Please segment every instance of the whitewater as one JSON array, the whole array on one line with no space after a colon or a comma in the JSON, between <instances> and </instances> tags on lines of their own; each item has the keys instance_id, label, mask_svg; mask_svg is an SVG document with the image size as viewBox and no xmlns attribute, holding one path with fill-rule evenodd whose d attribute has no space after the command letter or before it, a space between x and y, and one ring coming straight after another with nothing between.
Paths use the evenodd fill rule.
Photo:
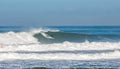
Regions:
<instances>
[{"instance_id":1,"label":"whitewater","mask_svg":"<svg viewBox=\"0 0 120 69\"><path fill-rule=\"evenodd\" d=\"M95 64L95 63L104 67L106 66L108 67L112 66L111 67L119 68L120 62L120 47L119 34L113 36L114 35L106 35L104 32L104 35L100 33L96 35L95 33L93 36L93 34L86 32L89 34L81 33L76 33L75 30L79 31L77 30L81 31L81 28L72 28L73 32L70 32L70 26L69 28L63 27L58 27L56 30L56 27L51 30L52 29L41 29L43 28L36 29L32 29L28 31L21 31L17 32L13 31L1 32L0 35L0 67L6 68L5 67L4 63L11 63L16 64L15 63L22 66L19 60L24 61L24 64L30 63L34 64L32 65L36 66L34 65L38 66L42 64L44 65L42 66L49 67L54 67L52 68L58 67L62 67L62 65L59 65L58 61L65 65L67 62L68 65L65 66L69 66L68 67L78 64L78 65L83 64L81 67L85 67L84 63L91 63L90 65ZM88 31L93 30L93 28L95 32L96 28L94 29L92 26L92 29L88 27L88 28L85 27L84 29L82 27L82 30L91 29ZM51 64L55 64L56 62L56 65L50 66L50 62L47 61L55 62ZM114 30L118 30L115 28L111 29ZM11 68L15 69L12 67L8 67L8 69ZM60 31L64 29L66 31ZM111 65L111 62L113 62L113 65ZM35 65L38 63L40 63L42 63L37 65ZM28 65L26 66L30 67L32 66ZM98 31L97 32L99 31L99 28L97 28ZM107 29L103 29L103 26L102 29L105 30ZM32 63L35 61L36 63ZM109 29L108 27L107 31ZM73 62L72 64L70 63ZM67 30L67 34L66 32ZM116 32L114 33L116 34ZM101 32L101 29L100 30ZM118 34L118 31L117 32ZM62 37L64 38L61 38Z\"/></svg>"}]
</instances>

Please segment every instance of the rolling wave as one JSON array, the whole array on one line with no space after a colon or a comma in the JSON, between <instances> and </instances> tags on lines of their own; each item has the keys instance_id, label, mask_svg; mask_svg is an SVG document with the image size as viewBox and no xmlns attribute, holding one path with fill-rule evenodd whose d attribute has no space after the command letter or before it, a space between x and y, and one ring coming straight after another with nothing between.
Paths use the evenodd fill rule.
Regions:
<instances>
[{"instance_id":1,"label":"rolling wave","mask_svg":"<svg viewBox=\"0 0 120 69\"><path fill-rule=\"evenodd\" d=\"M40 41L42 43L61 43L65 41L74 42L84 42L86 41L95 42L93 41L97 42L95 41L99 42L97 41L102 42L100 41L104 42L108 42L106 41L112 42L119 41L120 36L116 35L97 35L83 34L70 33L58 31L59 32L53 32L50 31L46 32L42 33L44 32L40 33L33 34L35 35L33 36L39 40L37 41Z\"/></svg>"},{"instance_id":2,"label":"rolling wave","mask_svg":"<svg viewBox=\"0 0 120 69\"><path fill-rule=\"evenodd\" d=\"M22 53L4 53L0 54L0 61L7 60L21 60L19 59L26 60L31 60L29 59L36 60L34 59L41 60L98 60L113 59L120 59L120 51L113 51L115 52L103 53L89 54L80 54L76 53L78 54L72 53L61 53L57 54L59 53L46 54L32 53L28 54L30 53L26 54L24 53L20 54ZM8 57L3 57L6 56ZM94 55L94 59L93 57Z\"/></svg>"}]
</instances>

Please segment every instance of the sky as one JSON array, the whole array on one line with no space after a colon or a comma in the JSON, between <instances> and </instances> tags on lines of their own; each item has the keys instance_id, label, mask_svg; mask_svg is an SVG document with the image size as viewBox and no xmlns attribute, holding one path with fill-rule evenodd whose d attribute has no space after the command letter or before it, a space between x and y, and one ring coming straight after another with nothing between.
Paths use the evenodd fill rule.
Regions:
<instances>
[{"instance_id":1,"label":"sky","mask_svg":"<svg viewBox=\"0 0 120 69\"><path fill-rule=\"evenodd\" d=\"M120 0L0 0L0 26L65 26L63 25L72 26L80 26L85 25L83 26L104 25L120 25Z\"/></svg>"}]
</instances>

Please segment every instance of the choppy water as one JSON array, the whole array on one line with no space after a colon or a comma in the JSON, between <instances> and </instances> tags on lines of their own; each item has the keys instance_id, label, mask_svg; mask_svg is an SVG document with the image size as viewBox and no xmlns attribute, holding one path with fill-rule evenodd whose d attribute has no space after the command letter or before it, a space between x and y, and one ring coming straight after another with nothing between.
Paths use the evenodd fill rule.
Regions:
<instances>
[{"instance_id":1,"label":"choppy water","mask_svg":"<svg viewBox=\"0 0 120 69\"><path fill-rule=\"evenodd\" d=\"M29 28L19 27L14 27L8 26L10 27L5 27L1 26L0 29L0 68L7 69L18 69L25 68L40 67L55 68L53 69L62 68L72 68L76 67L89 68L114 68L119 69L120 67L120 26L53 26L28 29Z\"/></svg>"}]
</instances>

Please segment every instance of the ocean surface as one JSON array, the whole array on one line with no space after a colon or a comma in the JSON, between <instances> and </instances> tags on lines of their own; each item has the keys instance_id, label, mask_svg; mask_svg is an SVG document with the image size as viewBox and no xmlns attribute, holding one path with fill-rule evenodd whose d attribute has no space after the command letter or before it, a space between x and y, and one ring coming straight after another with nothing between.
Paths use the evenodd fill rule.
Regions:
<instances>
[{"instance_id":1,"label":"ocean surface","mask_svg":"<svg viewBox=\"0 0 120 69\"><path fill-rule=\"evenodd\" d=\"M120 69L120 26L54 26L36 27L32 28L15 26L0 26L0 69L34 69L38 67L39 67L39 69L49 68L50 69L67 69L84 68L88 69L90 68L95 69L100 68L107 69L105 68L112 69Z\"/></svg>"}]
</instances>

